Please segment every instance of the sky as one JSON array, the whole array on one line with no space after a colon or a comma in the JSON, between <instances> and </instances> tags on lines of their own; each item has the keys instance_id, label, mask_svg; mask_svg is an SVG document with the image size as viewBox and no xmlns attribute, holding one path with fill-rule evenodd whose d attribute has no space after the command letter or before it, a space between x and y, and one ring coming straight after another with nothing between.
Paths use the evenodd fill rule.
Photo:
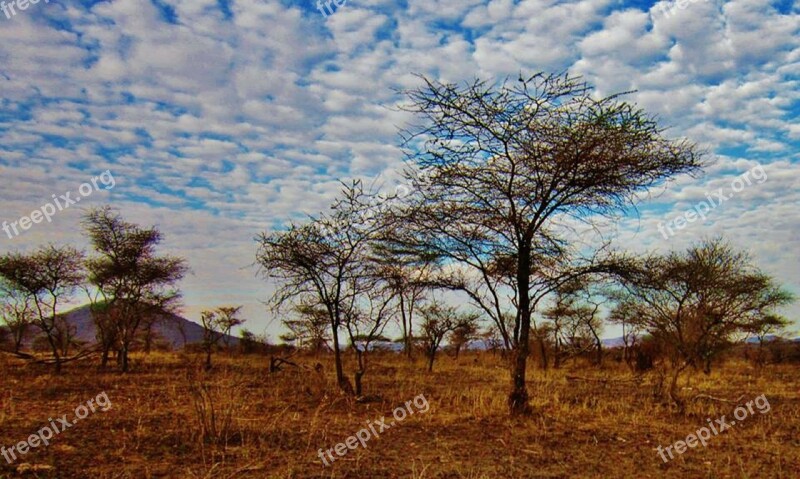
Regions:
<instances>
[{"instance_id":1,"label":"sky","mask_svg":"<svg viewBox=\"0 0 800 479\"><path fill-rule=\"evenodd\" d=\"M6 0L0 15L0 221L17 222L19 234L0 232L0 251L27 250L52 241L89 249L78 222L85 208L110 203L129 221L158 227L165 235L162 252L186 257L192 270L182 283L185 317L197 321L203 308L243 304L248 329L278 337L279 323L263 304L273 288L255 274L256 235L326 209L340 189L340 183L356 177L391 188L404 164L397 131L413 119L395 107L404 100L397 90L419 87L418 73L443 81L500 80L543 71L579 74L602 95L631 91L625 98L658 117L668 136L693 140L706 150L712 163L699 178L682 177L651 195L617 225L616 246L638 252L682 249L704 238L722 234L736 247L750 252L757 264L789 289L800 294L800 120L800 0L756 0L663 2L596 0L563 2L534 0L350 0L328 9L314 0L133 0L89 1L45 0L10 9ZM54 213L25 229L19 219L43 208ZM674 219L690 210L705 215L691 222ZM800 321L800 304L785 310L787 316ZM721 188L728 200L711 207Z\"/></svg>"}]
</instances>

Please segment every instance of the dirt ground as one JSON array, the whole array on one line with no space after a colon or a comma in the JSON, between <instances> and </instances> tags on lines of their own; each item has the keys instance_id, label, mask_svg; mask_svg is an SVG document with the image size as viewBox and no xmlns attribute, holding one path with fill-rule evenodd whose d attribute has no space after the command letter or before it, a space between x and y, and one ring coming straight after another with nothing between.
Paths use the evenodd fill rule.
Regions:
<instances>
[{"instance_id":1,"label":"dirt ground","mask_svg":"<svg viewBox=\"0 0 800 479\"><path fill-rule=\"evenodd\" d=\"M98 372L96 363L70 363L61 376L9 357L0 357L0 446L14 447L51 424L66 429L22 455L15 449L16 461L0 458L0 478L417 478L800 478L800 367L774 364L759 370L741 361L718 367L710 375L692 374L682 392L689 399L686 413L680 414L653 397L653 375L637 379L621 365L610 361L601 369L573 362L558 370L531 370L529 387L535 414L512 420L505 411L509 372L498 355L471 352L456 359L443 355L432 374L426 372L423 359L412 361L388 353L371 356L365 383L370 402L359 403L339 394L334 386L331 360L327 357L300 357L299 365L270 375L267 358L256 356L215 357L217 368L206 374L199 356L161 353L136 356L134 372L124 375L114 372ZM678 454L675 443L705 427L709 429L722 417L733 426ZM66 428L57 421L65 414L68 421L78 413L86 417ZM656 448L671 446L674 459L664 461ZM363 445L347 439L362 431ZM393 426L381 431L380 419Z\"/></svg>"}]
</instances>

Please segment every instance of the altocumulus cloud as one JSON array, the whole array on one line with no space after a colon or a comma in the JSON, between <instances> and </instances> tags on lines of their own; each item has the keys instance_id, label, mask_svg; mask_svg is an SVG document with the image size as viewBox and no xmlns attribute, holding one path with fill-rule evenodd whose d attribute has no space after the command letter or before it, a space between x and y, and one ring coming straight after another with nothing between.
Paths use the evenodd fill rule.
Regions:
<instances>
[{"instance_id":1,"label":"altocumulus cloud","mask_svg":"<svg viewBox=\"0 0 800 479\"><path fill-rule=\"evenodd\" d=\"M119 181L109 200L133 221L162 226L172 252L188 257L195 273L183 283L189 316L212 303L242 303L257 330L268 324L258 300L268 294L246 267L253 262L253 234L325 208L339 188L338 181L353 177L392 177L402 164L395 128L409 119L391 107L401 100L394 91L416 85L416 72L456 81L482 76L514 77L521 72L570 70L583 75L603 93L636 90L630 97L670 126L669 134L699 140L718 160L702 179L682 178L619 225L618 244L635 249L676 247L723 230L738 246L750 245L760 264L800 293L800 274L796 269L799 241L798 108L800 60L800 12L789 3L760 0L698 1L663 15L661 2L646 8L640 3L590 0L580 2L425 0L351 0L332 15L322 16L313 2L281 2L272 0L143 2L136 0L113 0L86 5L74 1L52 2L0 23L2 106L0 112L0 173L4 181L3 220L24 216L55 191L66 191L91 173L110 169ZM665 241L656 224L675 217L755 165L764 165L770 181L747 190L716 210L710 221ZM67 211L25 236L30 245L49 240L83 242L75 225L79 212Z\"/></svg>"}]
</instances>

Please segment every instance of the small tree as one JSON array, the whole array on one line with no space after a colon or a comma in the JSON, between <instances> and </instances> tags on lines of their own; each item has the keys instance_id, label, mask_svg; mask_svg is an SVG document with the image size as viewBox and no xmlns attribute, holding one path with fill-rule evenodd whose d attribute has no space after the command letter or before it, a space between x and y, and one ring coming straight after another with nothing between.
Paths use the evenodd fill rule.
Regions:
<instances>
[{"instance_id":1,"label":"small tree","mask_svg":"<svg viewBox=\"0 0 800 479\"><path fill-rule=\"evenodd\" d=\"M436 354L440 348L441 344L447 335L461 328L465 330L474 330L478 317L476 314L469 314L459 313L457 308L434 301L422 307L420 311L422 318L422 342L428 361L428 371L432 373Z\"/></svg>"},{"instance_id":2,"label":"small tree","mask_svg":"<svg viewBox=\"0 0 800 479\"><path fill-rule=\"evenodd\" d=\"M317 354L330 349L329 322L328 314L324 308L316 307L311 304L301 303L294 308L298 315L298 319L289 319L283 320L283 324L290 332L279 337L284 341L293 344L299 349L308 349Z\"/></svg>"},{"instance_id":3,"label":"small tree","mask_svg":"<svg viewBox=\"0 0 800 479\"><path fill-rule=\"evenodd\" d=\"M628 278L625 284L630 296L624 304L630 315L658 341L667 354L667 363L662 365L662 370L667 381L664 390L674 404L683 409L684 403L678 392L678 383L681 373L689 366L707 366L712 358L731 343L732 339L751 331L763 322L764 318L775 315L774 309L792 302L793 296L775 284L772 278L757 269L746 253L734 251L732 247L719 238L690 247L686 252L644 258L634 276Z\"/></svg>"},{"instance_id":4,"label":"small tree","mask_svg":"<svg viewBox=\"0 0 800 479\"><path fill-rule=\"evenodd\" d=\"M616 293L612 292L609 298L615 303L607 320L612 324L616 324L622 326L623 356L623 360L631 370L635 371L639 370L641 365L636 362L636 356L639 352L639 346L645 329L636 314L634 303L621 296Z\"/></svg>"},{"instance_id":5,"label":"small tree","mask_svg":"<svg viewBox=\"0 0 800 479\"><path fill-rule=\"evenodd\" d=\"M396 301L399 311L398 319L401 327L404 352L408 358L412 359L415 316L418 305L425 299L426 292L429 286L430 273L433 266L429 261L414 261L403 255L397 253L390 248L388 242L379 242L374 249L377 266L377 274L382 280L384 285ZM390 228L382 233L389 237L394 236Z\"/></svg>"},{"instance_id":6,"label":"small tree","mask_svg":"<svg viewBox=\"0 0 800 479\"><path fill-rule=\"evenodd\" d=\"M758 341L758 352L755 363L759 366L763 366L765 362L764 351L764 345L770 335L778 335L790 322L785 318L781 316L773 314L768 314L755 320L749 328L748 332L756 337Z\"/></svg>"},{"instance_id":7,"label":"small tree","mask_svg":"<svg viewBox=\"0 0 800 479\"><path fill-rule=\"evenodd\" d=\"M66 316L62 314L59 314L56 319L55 325L56 341L60 350L62 358L65 358L69 356L70 348L76 345L75 337L77 333L77 329L75 325L69 322Z\"/></svg>"},{"instance_id":8,"label":"small tree","mask_svg":"<svg viewBox=\"0 0 800 479\"><path fill-rule=\"evenodd\" d=\"M211 357L214 349L219 346L220 341L229 338L234 327L244 324L244 320L237 317L243 307L220 307L214 310L206 310L201 313L201 323L204 331L203 342L203 348L206 354L205 368L209 371L212 367L212 361Z\"/></svg>"},{"instance_id":9,"label":"small tree","mask_svg":"<svg viewBox=\"0 0 800 479\"><path fill-rule=\"evenodd\" d=\"M583 354L593 349L595 350L594 362L599 366L602 362L603 354L602 341L600 337L602 330L602 319L599 314L600 308L603 302L593 298L588 284L583 281L575 281L565 285L555 292L555 299L552 307L544 311L544 317L551 321L551 331L554 347L554 367L558 367L565 358Z\"/></svg>"},{"instance_id":10,"label":"small tree","mask_svg":"<svg viewBox=\"0 0 800 479\"><path fill-rule=\"evenodd\" d=\"M101 351L101 368L106 369L108 362L110 353L113 349L118 354L120 349L117 332L118 319L116 316L117 311L111 308L107 302L103 301L94 301L90 303L90 309L92 316L92 320L95 327L95 338Z\"/></svg>"},{"instance_id":11,"label":"small tree","mask_svg":"<svg viewBox=\"0 0 800 479\"><path fill-rule=\"evenodd\" d=\"M287 230L259 236L257 261L265 277L278 282L278 288L271 298L271 303L277 312L285 306L309 301L325 310L329 322L338 387L347 394L356 394L345 374L342 361L339 335L346 321L356 321L360 316L358 309L366 296L375 286L375 265L370 259L370 253L381 226L374 216L365 214L374 205L375 197L364 189L359 180L343 189L343 197L335 202L329 215L324 215L303 225L292 224Z\"/></svg>"},{"instance_id":12,"label":"small tree","mask_svg":"<svg viewBox=\"0 0 800 479\"><path fill-rule=\"evenodd\" d=\"M449 339L449 343L453 348L455 354L455 358L458 359L461 350L469 345L469 343L477 337L478 331L477 316L474 321L467 321L456 325L456 326L450 334Z\"/></svg>"},{"instance_id":13,"label":"small tree","mask_svg":"<svg viewBox=\"0 0 800 479\"><path fill-rule=\"evenodd\" d=\"M343 317L343 324L349 337L351 349L355 355L357 369L354 373L355 395L360 397L363 392L363 378L367 370L367 359L372 343L386 339L382 334L393 314L390 308L392 297L386 294L386 290L380 288L373 282L373 288L366 288L360 302L347 308L346 313Z\"/></svg>"},{"instance_id":14,"label":"small tree","mask_svg":"<svg viewBox=\"0 0 800 479\"><path fill-rule=\"evenodd\" d=\"M33 304L35 323L44 334L53 356L56 373L60 373L62 368L63 325L59 321L59 306L68 300L84 280L82 260L84 254L74 248L66 246L60 247L49 245L38 249L29 254L11 253L0 256L0 276L11 288L30 298Z\"/></svg>"},{"instance_id":15,"label":"small tree","mask_svg":"<svg viewBox=\"0 0 800 479\"><path fill-rule=\"evenodd\" d=\"M0 305L0 314L10 333L13 344L14 352L19 353L26 334L36 318L31 296L14 285L4 280L0 280L0 298L3 302Z\"/></svg>"},{"instance_id":16,"label":"small tree","mask_svg":"<svg viewBox=\"0 0 800 479\"><path fill-rule=\"evenodd\" d=\"M257 345L258 345L255 333L252 332L247 329L242 329L240 333L240 340L239 342L241 354L253 354L257 349Z\"/></svg>"},{"instance_id":17,"label":"small tree","mask_svg":"<svg viewBox=\"0 0 800 479\"><path fill-rule=\"evenodd\" d=\"M90 294L93 310L111 314L93 315L103 345L117 344L122 372L129 371L129 353L133 342L141 326L157 319L176 308L181 293L174 288L188 270L184 259L170 256L157 256L156 249L164 237L155 227L145 229L123 220L119 213L109 207L91 210L84 216L84 226L96 254L88 260L89 282L94 289L94 294ZM104 364L108 352L107 348L104 352Z\"/></svg>"},{"instance_id":18,"label":"small tree","mask_svg":"<svg viewBox=\"0 0 800 479\"><path fill-rule=\"evenodd\" d=\"M486 349L494 354L496 354L499 350L502 354L506 353L503 347L503 341L502 336L495 323L487 325L479 334L479 337Z\"/></svg>"}]
</instances>

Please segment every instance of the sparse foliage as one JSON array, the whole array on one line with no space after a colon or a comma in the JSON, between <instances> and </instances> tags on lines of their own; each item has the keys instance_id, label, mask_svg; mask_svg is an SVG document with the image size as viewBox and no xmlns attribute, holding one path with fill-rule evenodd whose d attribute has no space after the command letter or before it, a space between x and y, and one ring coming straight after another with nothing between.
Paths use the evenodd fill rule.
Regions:
<instances>
[{"instance_id":1,"label":"sparse foliage","mask_svg":"<svg viewBox=\"0 0 800 479\"><path fill-rule=\"evenodd\" d=\"M297 305L294 309L298 314L298 319L289 319L283 320L283 325L290 331L279 338L285 342L292 344L299 349L308 349L317 354L330 349L330 323L327 311L323 308L309 304L301 304Z\"/></svg>"}]
</instances>

